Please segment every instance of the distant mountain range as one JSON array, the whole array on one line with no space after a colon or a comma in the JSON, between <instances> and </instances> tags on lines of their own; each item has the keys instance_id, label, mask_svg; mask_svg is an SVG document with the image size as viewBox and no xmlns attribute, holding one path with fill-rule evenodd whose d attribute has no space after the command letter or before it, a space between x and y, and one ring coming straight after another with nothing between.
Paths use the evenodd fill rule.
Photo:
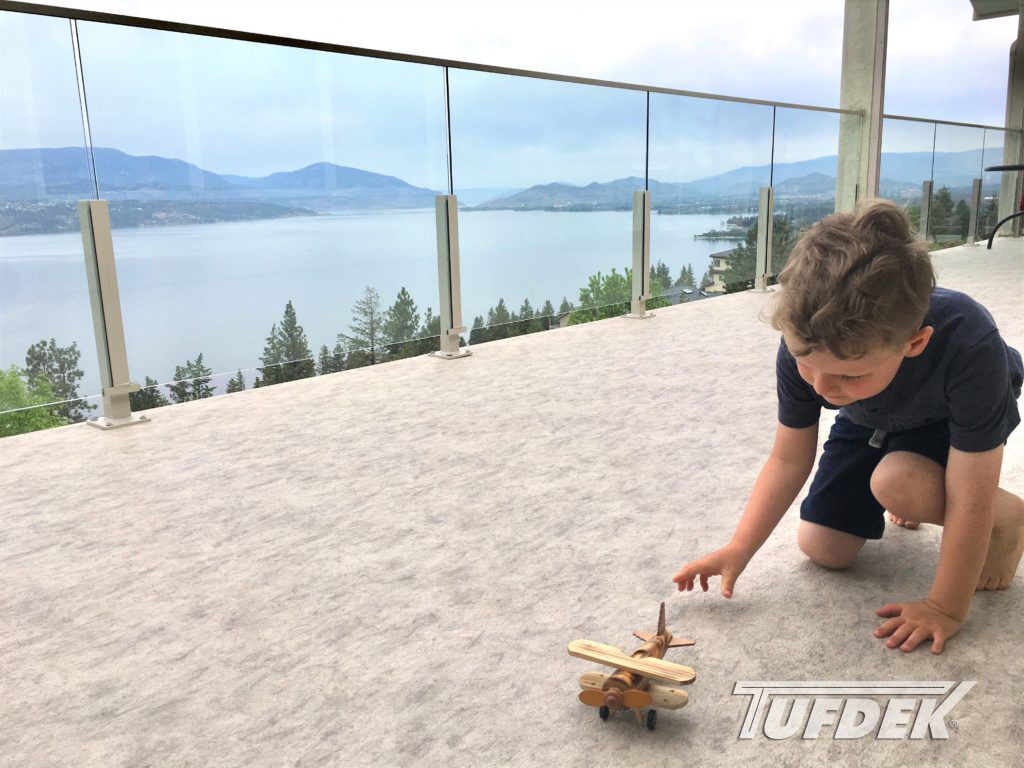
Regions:
<instances>
[{"instance_id":1,"label":"distant mountain range","mask_svg":"<svg viewBox=\"0 0 1024 768\"><path fill-rule=\"evenodd\" d=\"M773 185L776 198L811 198L832 196L835 192L837 156L831 155L797 162L741 167L724 173L690 182L674 183L650 179L648 187L652 194L652 205L657 208L693 202L749 198L762 186ZM633 190L643 189L644 181L641 177L627 177L604 183L593 182L584 186L556 183L538 185L509 196L489 201L477 208L488 210L511 209L553 209L631 207ZM882 153L882 168L886 176L880 182L880 194L889 197L899 197L920 192L922 182L932 177L932 152L914 152L910 153ZM945 185L953 189L970 189L971 181L981 173L982 149L936 154L934 158L934 175L937 185Z\"/></svg>"},{"instance_id":2,"label":"distant mountain range","mask_svg":"<svg viewBox=\"0 0 1024 768\"><path fill-rule=\"evenodd\" d=\"M325 162L260 177L216 174L181 160L151 156L133 156L112 148L95 148L94 154L101 196L112 201L192 202L257 203L300 209L304 215L334 211L432 207L439 191L413 186L400 178ZM673 183L650 179L649 186L656 207L704 201L711 202L750 197L755 189L773 182L777 198L812 198L834 195L836 155L795 162L743 167L691 182ZM93 194L86 154L82 148L0 149L0 205L14 201L34 200L41 204L70 201ZM643 178L628 177L581 186L558 182L541 184L522 190L466 190L459 203L478 210L603 209L631 207L632 192L643 187ZM919 191L922 180L935 176L937 184L966 189L981 170L982 149L957 152L883 153L882 195L897 197Z\"/></svg>"},{"instance_id":3,"label":"distant mountain range","mask_svg":"<svg viewBox=\"0 0 1024 768\"><path fill-rule=\"evenodd\" d=\"M94 148L94 154L101 197L112 200L181 200L254 201L297 206L316 211L330 210L433 207L436 191L413 186L398 178L329 163L316 163L294 171L274 173L264 177L218 175L181 160L150 156L133 156L111 148ZM0 150L0 200L88 196L93 192L86 154L82 148Z\"/></svg>"}]
</instances>

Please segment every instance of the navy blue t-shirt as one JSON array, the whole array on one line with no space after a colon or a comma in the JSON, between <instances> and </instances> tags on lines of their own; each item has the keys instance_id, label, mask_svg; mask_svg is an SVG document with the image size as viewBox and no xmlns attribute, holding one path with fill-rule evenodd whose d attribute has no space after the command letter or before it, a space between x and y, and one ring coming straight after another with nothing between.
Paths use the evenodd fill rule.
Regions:
<instances>
[{"instance_id":1,"label":"navy blue t-shirt","mask_svg":"<svg viewBox=\"0 0 1024 768\"><path fill-rule=\"evenodd\" d=\"M1021 354L1004 342L989 311L965 293L937 287L933 291L923 326L932 326L935 330L921 355L904 358L892 382L878 395L840 407L827 403L799 375L795 360L781 339L776 364L779 421L787 427L804 428L818 422L821 407L837 410L856 424L887 432L899 432L948 418L951 447L968 452L988 451L1001 445L1021 421L1016 401L1021 393L1024 370Z\"/></svg>"}]
</instances>

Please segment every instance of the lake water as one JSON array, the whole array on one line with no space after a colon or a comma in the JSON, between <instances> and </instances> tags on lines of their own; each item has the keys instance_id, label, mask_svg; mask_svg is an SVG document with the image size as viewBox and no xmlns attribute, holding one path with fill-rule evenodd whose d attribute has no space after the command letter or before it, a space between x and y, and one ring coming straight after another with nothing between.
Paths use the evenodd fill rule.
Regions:
<instances>
[{"instance_id":1,"label":"lake water","mask_svg":"<svg viewBox=\"0 0 1024 768\"><path fill-rule=\"evenodd\" d=\"M200 354L216 374L256 368L272 324L281 320L286 302L291 300L314 355L322 344L332 348L339 332L348 333L353 304L370 285L379 291L385 309L404 285L422 313L428 307L439 310L435 220L433 209L426 210L134 229L115 229L113 235L131 376L141 384L145 376L170 381L176 367ZM632 259L632 212L560 213L556 212L460 211L459 219L464 325L469 326L501 298L515 312L526 297L537 310L549 299L557 309L564 296L575 303L590 274L629 267ZM27 347L51 336L63 347L77 340L85 376L79 389L81 395L98 393L100 385L80 234L78 233L0 238L0 366L23 365ZM730 248L731 243L695 240L693 236L719 226L725 215L652 216L652 262L665 261L675 278L684 264L691 264L697 281L709 266L709 254Z\"/></svg>"}]
</instances>

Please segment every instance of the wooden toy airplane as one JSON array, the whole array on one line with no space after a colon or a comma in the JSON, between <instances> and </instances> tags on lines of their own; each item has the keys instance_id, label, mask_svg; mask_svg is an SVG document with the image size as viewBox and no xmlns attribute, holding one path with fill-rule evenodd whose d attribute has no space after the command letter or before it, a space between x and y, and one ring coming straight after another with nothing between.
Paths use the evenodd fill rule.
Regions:
<instances>
[{"instance_id":1,"label":"wooden toy airplane","mask_svg":"<svg viewBox=\"0 0 1024 768\"><path fill-rule=\"evenodd\" d=\"M655 728L657 714L652 705L665 709L680 709L688 703L688 693L675 686L692 683L696 675L692 668L666 661L662 658L668 648L694 645L696 641L689 639L675 639L665 625L665 605L662 601L657 633L637 632L632 634L645 642L629 656L616 647L587 640L575 640L568 645L568 653L573 656L614 667L616 671L610 675L595 671L584 674L580 679L581 691L578 697L581 702L589 706L598 707L601 719L607 719L610 713L627 708L632 709L639 723L643 724L641 709L649 706L646 723L651 731Z\"/></svg>"}]
</instances>

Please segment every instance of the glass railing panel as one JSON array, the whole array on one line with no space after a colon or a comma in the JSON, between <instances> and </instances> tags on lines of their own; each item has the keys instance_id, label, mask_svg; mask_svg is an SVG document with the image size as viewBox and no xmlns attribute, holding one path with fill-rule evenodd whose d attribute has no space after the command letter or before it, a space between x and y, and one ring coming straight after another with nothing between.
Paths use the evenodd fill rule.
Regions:
<instances>
[{"instance_id":1,"label":"glass railing panel","mask_svg":"<svg viewBox=\"0 0 1024 768\"><path fill-rule=\"evenodd\" d=\"M459 199L459 227L463 319L474 342L491 340L518 326L526 332L544 329L572 310L628 300L632 257L632 192L644 190L646 94L638 91L456 69L449 72L454 189Z\"/></svg>"},{"instance_id":2,"label":"glass railing panel","mask_svg":"<svg viewBox=\"0 0 1024 768\"><path fill-rule=\"evenodd\" d=\"M101 385L76 201L92 197L93 185L86 151L69 21L63 19L0 11L0 436L79 421L101 413L96 401Z\"/></svg>"},{"instance_id":3,"label":"glass railing panel","mask_svg":"<svg viewBox=\"0 0 1024 768\"><path fill-rule=\"evenodd\" d=\"M759 189L771 183L772 106L652 93L650 124L651 248L652 262L662 281L662 287L673 303L745 289L753 285Z\"/></svg>"},{"instance_id":4,"label":"glass railing panel","mask_svg":"<svg viewBox=\"0 0 1024 768\"><path fill-rule=\"evenodd\" d=\"M1009 198L1002 207L1003 211L1002 215L1008 215L1019 207L1014 199L1014 191L1017 187L1019 171L986 171L982 170L982 190L978 229L978 238L987 239L1000 219L1000 194L1007 194ZM983 168L1019 163L1020 132L985 128L984 149L982 164Z\"/></svg>"},{"instance_id":5,"label":"glass railing panel","mask_svg":"<svg viewBox=\"0 0 1024 768\"><path fill-rule=\"evenodd\" d=\"M935 131L935 146L933 180L933 191L929 221L929 239L941 248L966 243L969 225L972 185L974 179L982 178L985 137L985 129L937 123Z\"/></svg>"},{"instance_id":6,"label":"glass railing panel","mask_svg":"<svg viewBox=\"0 0 1024 768\"><path fill-rule=\"evenodd\" d=\"M773 180L774 202L772 273L777 276L786 263L792 248L800 237L812 224L835 212L840 120L840 114L834 113L777 107L775 117Z\"/></svg>"},{"instance_id":7,"label":"glass railing panel","mask_svg":"<svg viewBox=\"0 0 1024 768\"><path fill-rule=\"evenodd\" d=\"M896 202L905 207L914 227L919 229L922 183L931 179L936 126L932 123L884 118L882 132L882 148L879 177L879 196Z\"/></svg>"},{"instance_id":8,"label":"glass railing panel","mask_svg":"<svg viewBox=\"0 0 1024 768\"><path fill-rule=\"evenodd\" d=\"M250 369L245 386L264 385L395 359L420 348L407 341L437 335L438 289L434 198L448 187L443 68L425 65L95 23L79 23L100 194L110 202L130 370L136 382L147 385L213 379L199 394L223 394L229 376Z\"/></svg>"}]
</instances>

